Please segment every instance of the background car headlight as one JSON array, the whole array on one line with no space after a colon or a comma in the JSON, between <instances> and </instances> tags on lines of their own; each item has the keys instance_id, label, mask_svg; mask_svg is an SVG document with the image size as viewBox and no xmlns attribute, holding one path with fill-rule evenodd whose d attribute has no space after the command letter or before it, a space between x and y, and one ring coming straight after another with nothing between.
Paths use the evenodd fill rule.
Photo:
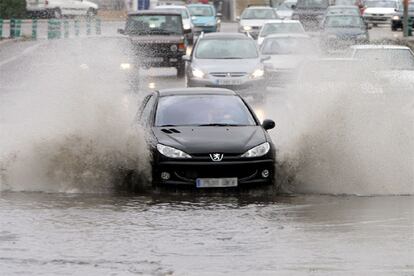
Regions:
<instances>
[{"instance_id":1,"label":"background car headlight","mask_svg":"<svg viewBox=\"0 0 414 276\"><path fill-rule=\"evenodd\" d=\"M397 15L396 15L391 18L394 20L398 20L401 18Z\"/></svg>"},{"instance_id":2,"label":"background car headlight","mask_svg":"<svg viewBox=\"0 0 414 276\"><path fill-rule=\"evenodd\" d=\"M264 76L264 70L262 69L257 69L252 73L252 77L255 78L259 78Z\"/></svg>"},{"instance_id":3,"label":"background car headlight","mask_svg":"<svg viewBox=\"0 0 414 276\"><path fill-rule=\"evenodd\" d=\"M267 142L264 143L259 145L251 149L244 153L241 157L245 157L249 158L254 157L260 157L265 155L269 152L270 148L270 144Z\"/></svg>"},{"instance_id":4,"label":"background car headlight","mask_svg":"<svg viewBox=\"0 0 414 276\"><path fill-rule=\"evenodd\" d=\"M123 70L130 70L132 68L132 64L128 63L121 63L120 65L120 69Z\"/></svg>"},{"instance_id":5,"label":"background car headlight","mask_svg":"<svg viewBox=\"0 0 414 276\"><path fill-rule=\"evenodd\" d=\"M195 68L193 68L192 71L192 75L197 78L203 78L205 74L204 73L204 72L199 69Z\"/></svg>"},{"instance_id":6,"label":"background car headlight","mask_svg":"<svg viewBox=\"0 0 414 276\"><path fill-rule=\"evenodd\" d=\"M176 149L172 147L166 146L161 144L157 144L157 150L163 155L170 158L191 158L191 156L184 152L180 150Z\"/></svg>"},{"instance_id":7,"label":"background car headlight","mask_svg":"<svg viewBox=\"0 0 414 276\"><path fill-rule=\"evenodd\" d=\"M249 31L253 28L250 26L244 26L241 28L245 31Z\"/></svg>"},{"instance_id":8,"label":"background car headlight","mask_svg":"<svg viewBox=\"0 0 414 276\"><path fill-rule=\"evenodd\" d=\"M206 23L206 26L215 26L216 25L216 21L213 21Z\"/></svg>"}]
</instances>

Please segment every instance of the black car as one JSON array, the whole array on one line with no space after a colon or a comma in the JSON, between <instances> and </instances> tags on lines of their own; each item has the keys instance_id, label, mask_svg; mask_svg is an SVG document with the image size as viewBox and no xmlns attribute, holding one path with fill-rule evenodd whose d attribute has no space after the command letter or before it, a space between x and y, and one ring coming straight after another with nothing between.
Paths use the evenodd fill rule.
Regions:
<instances>
[{"instance_id":1,"label":"black car","mask_svg":"<svg viewBox=\"0 0 414 276\"><path fill-rule=\"evenodd\" d=\"M324 21L323 28L321 36L322 49L326 50L335 49L340 49L347 48L351 45L368 43L369 39L368 28L367 24L364 21L361 16L357 15L350 15L331 15L326 17Z\"/></svg>"},{"instance_id":2,"label":"black car","mask_svg":"<svg viewBox=\"0 0 414 276\"><path fill-rule=\"evenodd\" d=\"M149 144L152 154L152 177L153 185L160 186L182 186L204 188L236 187L257 184L273 184L275 163L275 152L273 143L267 131L275 126L274 121L266 120L261 124L252 110L240 96L231 90L216 88L183 88L181 89L170 89L158 91L146 97L139 112L140 122L148 130Z\"/></svg>"},{"instance_id":3,"label":"black car","mask_svg":"<svg viewBox=\"0 0 414 276\"><path fill-rule=\"evenodd\" d=\"M401 4L398 9L396 11L394 15L391 19L391 29L392 31L396 31L403 28L403 17L404 19L403 12L403 7ZM408 7L408 12L409 20L411 20L412 26L413 28L414 26L414 4L412 3L410 3Z\"/></svg>"},{"instance_id":4,"label":"black car","mask_svg":"<svg viewBox=\"0 0 414 276\"><path fill-rule=\"evenodd\" d=\"M180 13L172 11L148 10L150 11L141 11L128 14L125 29L118 29L119 33L128 35L134 46L138 64L143 67L176 67L178 77L184 77L185 73L185 63L182 58L186 53L187 47L184 34L190 31L183 29L182 18Z\"/></svg>"}]
</instances>

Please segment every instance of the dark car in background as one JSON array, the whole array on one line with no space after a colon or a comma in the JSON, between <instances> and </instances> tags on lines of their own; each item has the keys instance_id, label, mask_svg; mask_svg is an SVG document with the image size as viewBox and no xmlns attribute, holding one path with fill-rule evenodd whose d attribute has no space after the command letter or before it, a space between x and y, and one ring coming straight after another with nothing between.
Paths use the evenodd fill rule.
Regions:
<instances>
[{"instance_id":1,"label":"dark car in background","mask_svg":"<svg viewBox=\"0 0 414 276\"><path fill-rule=\"evenodd\" d=\"M403 28L403 18L404 20L403 11L403 5L400 5L396 10L394 15L392 16L391 21L391 29L392 31L396 31ZM412 2L410 2L408 7L408 11L409 21L410 19L412 23L412 27L414 27L414 3Z\"/></svg>"},{"instance_id":2,"label":"dark car in background","mask_svg":"<svg viewBox=\"0 0 414 276\"><path fill-rule=\"evenodd\" d=\"M292 15L292 20L299 20L302 24L306 30L315 31L319 29L327 9L330 5L329 0L298 0L296 6L294 6L294 11Z\"/></svg>"},{"instance_id":3,"label":"dark car in background","mask_svg":"<svg viewBox=\"0 0 414 276\"><path fill-rule=\"evenodd\" d=\"M180 13L167 11L149 10L151 11L141 11L128 14L125 29L119 29L118 32L129 37L133 45L137 59L137 65L145 67L175 67L177 70L177 76L182 78L185 74L185 63L182 58L186 53L185 33L189 31L183 29L182 18Z\"/></svg>"},{"instance_id":4,"label":"dark car in background","mask_svg":"<svg viewBox=\"0 0 414 276\"><path fill-rule=\"evenodd\" d=\"M237 91L243 95L247 95L259 98L263 96L263 92L259 89L264 87L264 68L255 41L251 38L239 33L212 33L201 36L193 49L191 56L185 58L188 60L186 72L187 76L188 87L218 87L229 88Z\"/></svg>"},{"instance_id":5,"label":"dark car in background","mask_svg":"<svg viewBox=\"0 0 414 276\"><path fill-rule=\"evenodd\" d=\"M326 17L323 24L321 36L321 47L325 50L330 50L343 49L355 44L363 44L368 43L369 39L368 29L367 25L363 20L361 16L357 15L332 15Z\"/></svg>"},{"instance_id":6,"label":"dark car in background","mask_svg":"<svg viewBox=\"0 0 414 276\"><path fill-rule=\"evenodd\" d=\"M275 149L267 130L272 129L275 124L270 120L265 120L261 124L252 110L241 97L231 90L211 88L184 88L180 89L168 89L155 92L145 98L139 114L141 124L147 129L149 138L148 142L152 155L152 180L154 186L183 186L195 188L218 188L248 186L259 184L265 184L272 185L274 181L275 159Z\"/></svg>"}]
</instances>

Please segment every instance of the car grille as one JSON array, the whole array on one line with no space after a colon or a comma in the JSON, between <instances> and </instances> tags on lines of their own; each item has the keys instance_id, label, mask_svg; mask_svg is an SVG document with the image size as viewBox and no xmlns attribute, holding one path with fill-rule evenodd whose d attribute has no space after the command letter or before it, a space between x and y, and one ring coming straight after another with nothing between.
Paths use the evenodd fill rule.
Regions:
<instances>
[{"instance_id":1,"label":"car grille","mask_svg":"<svg viewBox=\"0 0 414 276\"><path fill-rule=\"evenodd\" d=\"M258 173L258 168L253 168L245 167L242 169L238 166L217 166L213 168L211 167L198 167L193 169L189 169L181 171L175 171L175 176L180 179L184 181L192 181L198 178L216 178L237 177L241 181L250 179L256 177Z\"/></svg>"},{"instance_id":2,"label":"car grille","mask_svg":"<svg viewBox=\"0 0 414 276\"><path fill-rule=\"evenodd\" d=\"M171 45L174 45L172 44L155 44L150 43L146 44L140 44L135 46L137 56L145 56L152 57L156 56L174 54L178 52L176 50L174 53L171 49Z\"/></svg>"},{"instance_id":3,"label":"car grille","mask_svg":"<svg viewBox=\"0 0 414 276\"><path fill-rule=\"evenodd\" d=\"M232 78L243 77L247 75L247 73L245 72L213 72L209 74L211 75L211 76L219 78Z\"/></svg>"},{"instance_id":4,"label":"car grille","mask_svg":"<svg viewBox=\"0 0 414 276\"><path fill-rule=\"evenodd\" d=\"M372 16L384 16L384 14L372 14Z\"/></svg>"}]
</instances>

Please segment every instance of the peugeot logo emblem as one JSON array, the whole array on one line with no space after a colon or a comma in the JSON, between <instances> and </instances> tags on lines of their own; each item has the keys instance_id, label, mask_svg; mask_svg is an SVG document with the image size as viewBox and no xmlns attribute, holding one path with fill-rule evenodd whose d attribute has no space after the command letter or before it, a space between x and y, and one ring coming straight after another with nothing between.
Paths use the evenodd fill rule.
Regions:
<instances>
[{"instance_id":1,"label":"peugeot logo emblem","mask_svg":"<svg viewBox=\"0 0 414 276\"><path fill-rule=\"evenodd\" d=\"M214 154L210 154L210 157L212 161L217 162L222 161L222 160L224 156L223 154L215 153Z\"/></svg>"}]
</instances>

